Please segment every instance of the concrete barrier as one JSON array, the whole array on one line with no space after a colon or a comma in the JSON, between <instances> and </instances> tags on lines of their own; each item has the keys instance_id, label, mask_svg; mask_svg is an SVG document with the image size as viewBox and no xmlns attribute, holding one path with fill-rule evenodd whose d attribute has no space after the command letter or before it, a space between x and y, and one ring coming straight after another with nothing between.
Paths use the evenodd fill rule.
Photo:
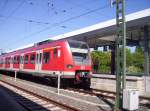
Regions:
<instances>
[{"instance_id":1,"label":"concrete barrier","mask_svg":"<svg viewBox=\"0 0 150 111\"><path fill-rule=\"evenodd\" d=\"M99 74L93 74L93 76L91 80L91 88L96 89L104 90L109 91L114 91L115 93L116 89L116 79L115 75ZM140 95L146 95L150 96L150 92L147 92L145 91L146 87L145 89L145 84L144 77L131 76L127 76L126 79L126 84L127 88L129 88L136 89L140 91Z\"/></svg>"}]
</instances>

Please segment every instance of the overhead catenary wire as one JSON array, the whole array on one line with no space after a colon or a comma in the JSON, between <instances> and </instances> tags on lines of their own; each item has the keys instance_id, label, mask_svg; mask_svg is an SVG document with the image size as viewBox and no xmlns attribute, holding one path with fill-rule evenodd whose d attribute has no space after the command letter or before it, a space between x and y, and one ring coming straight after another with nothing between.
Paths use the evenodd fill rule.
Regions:
<instances>
[{"instance_id":1,"label":"overhead catenary wire","mask_svg":"<svg viewBox=\"0 0 150 111\"><path fill-rule=\"evenodd\" d=\"M105 4L104 6L93 9L84 13L80 14L76 16L71 17L67 19L61 21L57 23L55 23L38 31L30 34L19 39L15 41L8 44L6 45L9 46L10 46L11 43L11 46L16 45L15 43L19 43L17 42L22 43L20 41L27 39L30 37L34 36L34 35L38 34L47 30L49 30L62 24L67 22L81 17L87 15L96 11L101 10L108 7L110 4Z\"/></svg>"},{"instance_id":2,"label":"overhead catenary wire","mask_svg":"<svg viewBox=\"0 0 150 111\"><path fill-rule=\"evenodd\" d=\"M2 6L1 6L0 10L4 10L6 7L8 3L8 0L5 0Z\"/></svg>"},{"instance_id":3,"label":"overhead catenary wire","mask_svg":"<svg viewBox=\"0 0 150 111\"><path fill-rule=\"evenodd\" d=\"M90 9L82 5L78 4L75 3L69 0L62 0L67 3L75 6L89 11ZM100 12L93 12L98 15L100 14L104 16L109 17L109 16Z\"/></svg>"},{"instance_id":4,"label":"overhead catenary wire","mask_svg":"<svg viewBox=\"0 0 150 111\"><path fill-rule=\"evenodd\" d=\"M54 2L55 1L49 0L47 3L48 8L48 12L53 12L55 16L56 15L59 15L60 13L64 13L68 12L74 8L75 7L79 7L81 6L72 5L74 7L71 7L67 9L59 9L55 7L57 7ZM92 0L88 0L88 3L92 3L90 2ZM90 11L90 9L86 9L86 11ZM67 3L67 1L64 2ZM93 4L94 1L92 1ZM81 4L82 7L83 4ZM50 11L50 9L51 9L51 10ZM51 17L52 17L52 16L51 15Z\"/></svg>"},{"instance_id":5,"label":"overhead catenary wire","mask_svg":"<svg viewBox=\"0 0 150 111\"><path fill-rule=\"evenodd\" d=\"M2 27L3 23L4 25L6 21L11 18L11 17L15 12L19 10L19 8L21 8L25 2L25 0L22 0L16 8L10 13L2 23L1 25L0 23L0 27Z\"/></svg>"},{"instance_id":6,"label":"overhead catenary wire","mask_svg":"<svg viewBox=\"0 0 150 111\"><path fill-rule=\"evenodd\" d=\"M51 8L51 12L52 10L55 15L56 15L60 13L61 12L62 13L66 13L68 11L65 9L59 9L57 8L56 10L55 4L53 2L49 1L47 2L48 10L49 12Z\"/></svg>"},{"instance_id":7,"label":"overhead catenary wire","mask_svg":"<svg viewBox=\"0 0 150 111\"><path fill-rule=\"evenodd\" d=\"M12 18L8 18L16 21L20 20L18 21L23 21L31 23L43 24L46 25L51 24L49 22L37 21L38 20L28 19L16 17L10 17ZM6 19L7 17L8 16L0 15L0 18Z\"/></svg>"}]
</instances>

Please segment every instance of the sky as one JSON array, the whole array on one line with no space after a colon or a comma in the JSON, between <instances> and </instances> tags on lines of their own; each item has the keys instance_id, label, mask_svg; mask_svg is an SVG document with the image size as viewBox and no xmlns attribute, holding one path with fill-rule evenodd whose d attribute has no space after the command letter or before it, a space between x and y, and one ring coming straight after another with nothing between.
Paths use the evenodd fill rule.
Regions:
<instances>
[{"instance_id":1,"label":"sky","mask_svg":"<svg viewBox=\"0 0 150 111\"><path fill-rule=\"evenodd\" d=\"M35 43L39 41L49 39L53 37L54 36L69 32L75 30L98 23L111 19L115 18L115 6L111 8L110 1L111 0L0 0L0 51L3 50L3 51L15 49L19 47L24 46L28 44ZM128 14L139 11L145 9L150 8L150 0L125 0L126 2L126 11L125 9L126 14Z\"/></svg>"}]
</instances>

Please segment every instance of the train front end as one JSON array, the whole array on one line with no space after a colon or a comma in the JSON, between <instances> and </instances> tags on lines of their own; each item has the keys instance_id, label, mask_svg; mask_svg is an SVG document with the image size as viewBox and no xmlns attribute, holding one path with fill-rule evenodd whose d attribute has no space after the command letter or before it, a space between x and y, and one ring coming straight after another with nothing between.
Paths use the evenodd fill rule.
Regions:
<instances>
[{"instance_id":1,"label":"train front end","mask_svg":"<svg viewBox=\"0 0 150 111\"><path fill-rule=\"evenodd\" d=\"M90 87L91 70L91 60L90 51L88 46L85 42L70 40L68 40L69 50L71 60L70 62L72 63L68 64L67 63L67 68L68 70L72 70L74 74L74 84L77 85L81 85L85 87ZM69 59L69 56L68 57Z\"/></svg>"}]
</instances>

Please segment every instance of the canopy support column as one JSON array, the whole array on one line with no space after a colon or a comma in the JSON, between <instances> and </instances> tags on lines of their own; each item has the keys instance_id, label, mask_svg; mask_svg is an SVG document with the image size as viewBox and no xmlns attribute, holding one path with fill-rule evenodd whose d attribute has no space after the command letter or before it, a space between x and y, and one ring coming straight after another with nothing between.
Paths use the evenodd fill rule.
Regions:
<instances>
[{"instance_id":1,"label":"canopy support column","mask_svg":"<svg viewBox=\"0 0 150 111\"><path fill-rule=\"evenodd\" d=\"M144 26L144 74L145 76L149 76L149 36L148 29L149 27L148 26Z\"/></svg>"},{"instance_id":2,"label":"canopy support column","mask_svg":"<svg viewBox=\"0 0 150 111\"><path fill-rule=\"evenodd\" d=\"M111 74L114 75L115 73L115 48L114 43L111 47Z\"/></svg>"},{"instance_id":3,"label":"canopy support column","mask_svg":"<svg viewBox=\"0 0 150 111\"><path fill-rule=\"evenodd\" d=\"M116 66L115 66L116 82L116 97L115 110L117 110L117 111L122 109L123 101L122 97L123 89L127 88L126 87L126 31L125 14L125 0L117 0L115 1L116 7L116 18L117 32L117 36L115 42L116 53L115 54L115 62Z\"/></svg>"}]
</instances>

